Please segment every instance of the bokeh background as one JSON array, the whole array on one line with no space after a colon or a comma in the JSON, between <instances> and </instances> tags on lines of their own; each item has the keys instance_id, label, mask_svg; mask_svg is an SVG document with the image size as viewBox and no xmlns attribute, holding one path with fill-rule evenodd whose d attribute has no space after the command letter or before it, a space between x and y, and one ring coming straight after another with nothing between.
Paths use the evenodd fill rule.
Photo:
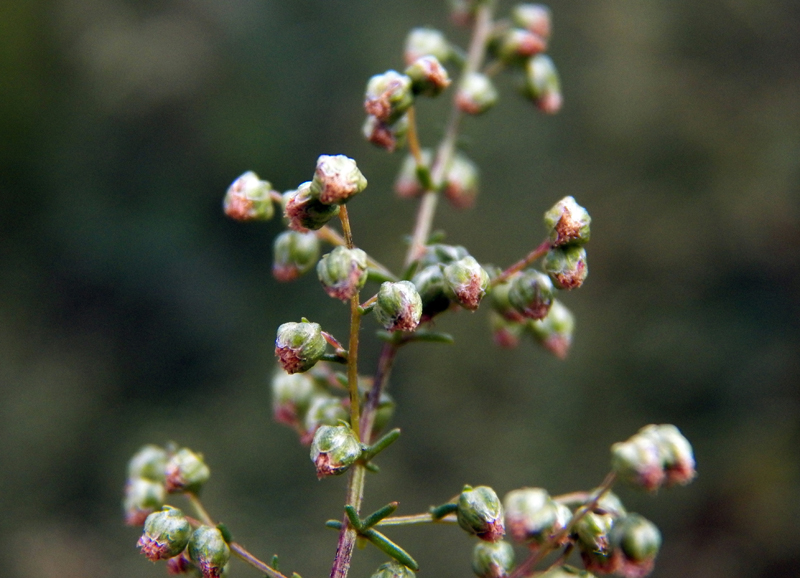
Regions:
<instances>
[{"instance_id":1,"label":"bokeh background","mask_svg":"<svg viewBox=\"0 0 800 578\"><path fill-rule=\"evenodd\" d=\"M448 24L443 1L215 0L33 0L0 4L0 531L4 576L37 578L165 576L165 569L137 555L135 530L122 525L120 503L127 459L141 444L173 440L204 453L214 473L203 495L207 506L251 550L307 577L327 575L337 537L321 523L340 514L346 479L316 481L306 453L292 432L272 423L268 387L275 327L304 315L343 336L347 309L324 295L313 277L285 286L271 279L271 243L282 223L241 225L223 218L219 202L231 179L252 168L282 191L310 178L318 154L343 153L357 158L371 186L349 206L357 242L380 261L398 267L416 204L395 199L390 189L401 155L387 155L360 140L362 92L368 76L401 65L401 43L411 26L435 25L462 44L467 34ZM566 362L555 361L530 341L510 352L492 347L485 311L451 316L437 326L458 336L455 346L414 346L403 352L391 383L404 436L380 461L384 473L367 480L367 508L398 499L405 514L445 501L465 483L493 485L500 494L530 484L557 493L593 487L608 471L608 447L648 423L676 423L694 443L700 471L695 484L650 496L619 488L626 505L658 523L666 541L653 577L757 577L800 576L800 323L800 4L792 0L658 0L649 2L553 0L555 30L550 52L561 72L566 103L561 114L546 118L517 96L511 75L500 77L501 102L483 118L466 120L461 144L484 170L477 209L462 213L442 205L435 224L482 261L508 265L542 240L541 213L566 194L588 207L594 219L588 284L564 299L578 317L573 351ZM393 531L393 535L421 562L425 576L468 576L472 542L452 527ZM420 105L423 142L436 142L449 98ZM357 555L352 575L367 577L383 557L370 547ZM375 342L363 349L364 372L375 366ZM234 561L234 576L256 576L255 571Z\"/></svg>"}]
</instances>

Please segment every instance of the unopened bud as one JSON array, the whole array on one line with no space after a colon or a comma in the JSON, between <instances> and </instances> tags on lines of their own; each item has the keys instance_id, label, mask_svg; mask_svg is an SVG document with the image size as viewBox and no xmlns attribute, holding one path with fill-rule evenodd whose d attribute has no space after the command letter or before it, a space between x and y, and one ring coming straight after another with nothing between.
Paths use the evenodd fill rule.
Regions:
<instances>
[{"instance_id":1,"label":"unopened bud","mask_svg":"<svg viewBox=\"0 0 800 578\"><path fill-rule=\"evenodd\" d=\"M284 212L290 228L299 232L306 232L310 230L318 230L339 213L339 205L327 205L314 198L311 193L311 182L305 182L299 186L297 190L285 195L285 200Z\"/></svg>"},{"instance_id":2,"label":"unopened bud","mask_svg":"<svg viewBox=\"0 0 800 578\"><path fill-rule=\"evenodd\" d=\"M183 491L196 492L210 478L210 470L204 462L202 455L191 451L187 448L182 448L172 455L168 461L166 467L166 480L165 485L168 493L185 492Z\"/></svg>"},{"instance_id":3,"label":"unopened bud","mask_svg":"<svg viewBox=\"0 0 800 578\"><path fill-rule=\"evenodd\" d=\"M389 331L414 331L419 324L422 312L422 300L414 284L409 281L400 281L398 282L384 282L378 291L376 304L374 312L378 321Z\"/></svg>"},{"instance_id":4,"label":"unopened bud","mask_svg":"<svg viewBox=\"0 0 800 578\"><path fill-rule=\"evenodd\" d=\"M409 154L404 160L394 184L394 190L397 195L402 198L414 198L423 194L425 189L419 178L417 168L417 162L413 155ZM426 167L430 166L432 155L431 149L422 149L421 154L423 163Z\"/></svg>"},{"instance_id":5,"label":"unopened bud","mask_svg":"<svg viewBox=\"0 0 800 578\"><path fill-rule=\"evenodd\" d=\"M525 79L522 92L543 112L549 114L556 114L560 109L563 103L559 76L553 61L546 55L540 54L528 59L525 68Z\"/></svg>"},{"instance_id":6,"label":"unopened bud","mask_svg":"<svg viewBox=\"0 0 800 578\"><path fill-rule=\"evenodd\" d=\"M393 560L383 564L372 574L371 578L414 578L416 574L412 570L399 562Z\"/></svg>"},{"instance_id":7,"label":"unopened bud","mask_svg":"<svg viewBox=\"0 0 800 578\"><path fill-rule=\"evenodd\" d=\"M590 511L577 521L573 528L573 532L578 536L578 544L582 551L601 554L607 556L610 552L609 532L618 516L608 513L599 513Z\"/></svg>"},{"instance_id":8,"label":"unopened bud","mask_svg":"<svg viewBox=\"0 0 800 578\"><path fill-rule=\"evenodd\" d=\"M405 73L412 81L412 92L417 95L432 97L437 96L449 86L451 82L447 71L435 56L430 55L421 57L414 61L406 68Z\"/></svg>"},{"instance_id":9,"label":"unopened bud","mask_svg":"<svg viewBox=\"0 0 800 578\"><path fill-rule=\"evenodd\" d=\"M646 436L636 435L624 442L619 442L612 445L612 469L621 480L636 486L652 491L660 487L665 480L665 473L660 449L656 441Z\"/></svg>"},{"instance_id":10,"label":"unopened bud","mask_svg":"<svg viewBox=\"0 0 800 578\"><path fill-rule=\"evenodd\" d=\"M420 269L435 264L448 264L462 259L470 255L466 248L462 246L441 244L438 243L425 246L425 251L420 260Z\"/></svg>"},{"instance_id":11,"label":"unopened bud","mask_svg":"<svg viewBox=\"0 0 800 578\"><path fill-rule=\"evenodd\" d=\"M165 449L151 444L141 447L131 459L128 464L128 478L132 479L137 478L144 478L149 480L163 482L165 475L165 468L167 460L167 453Z\"/></svg>"},{"instance_id":12,"label":"unopened bud","mask_svg":"<svg viewBox=\"0 0 800 578\"><path fill-rule=\"evenodd\" d=\"M487 486L479 486L474 488L466 486L458 498L457 520L460 527L469 533L475 535L482 540L489 542L497 542L505 534L503 508L499 499L493 489Z\"/></svg>"},{"instance_id":13,"label":"unopened bud","mask_svg":"<svg viewBox=\"0 0 800 578\"><path fill-rule=\"evenodd\" d=\"M530 543L534 545L541 545L549 541L557 534L566 528L572 516L570 510L565 506L554 501L544 489L538 488L523 488L508 493L504 500L509 530L514 540L520 543Z\"/></svg>"},{"instance_id":14,"label":"unopened bud","mask_svg":"<svg viewBox=\"0 0 800 578\"><path fill-rule=\"evenodd\" d=\"M479 578L505 578L513 567L514 561L514 551L512 546L507 542L501 540L495 543L487 542L478 542L473 549L473 554L472 569Z\"/></svg>"},{"instance_id":15,"label":"unopened bud","mask_svg":"<svg viewBox=\"0 0 800 578\"><path fill-rule=\"evenodd\" d=\"M490 312L490 322L494 344L504 348L512 349L517 347L525 327L522 323L509 320L494 310Z\"/></svg>"},{"instance_id":16,"label":"unopened bud","mask_svg":"<svg viewBox=\"0 0 800 578\"><path fill-rule=\"evenodd\" d=\"M362 132L367 141L391 153L405 144L405 140L408 130L408 119L406 113L393 123L387 123L372 115L368 116L362 128Z\"/></svg>"},{"instance_id":17,"label":"unopened bud","mask_svg":"<svg viewBox=\"0 0 800 578\"><path fill-rule=\"evenodd\" d=\"M543 267L550 277L554 285L559 289L569 290L581 287L588 274L588 266L586 260L586 250L580 245L568 245L567 246L551 248L544 260Z\"/></svg>"},{"instance_id":18,"label":"unopened bud","mask_svg":"<svg viewBox=\"0 0 800 578\"><path fill-rule=\"evenodd\" d=\"M477 4L476 0L448 0L451 21L458 26L466 26L470 25L473 19Z\"/></svg>"},{"instance_id":19,"label":"unopened bud","mask_svg":"<svg viewBox=\"0 0 800 578\"><path fill-rule=\"evenodd\" d=\"M144 525L144 532L137 544L143 554L152 561L171 558L181 553L186 547L192 533L191 525L180 510L168 507L161 511L150 514L147 518Z\"/></svg>"},{"instance_id":20,"label":"unopened bud","mask_svg":"<svg viewBox=\"0 0 800 578\"><path fill-rule=\"evenodd\" d=\"M504 62L511 64L518 63L523 63L526 59L545 51L547 47L546 40L539 35L525 29L517 28L510 28L503 31L493 43L493 51L498 58Z\"/></svg>"},{"instance_id":21,"label":"unopened bud","mask_svg":"<svg viewBox=\"0 0 800 578\"><path fill-rule=\"evenodd\" d=\"M412 79L393 70L389 70L385 73L373 76L369 79L365 95L364 107L368 115L374 116L380 121L391 124L401 117L413 103L412 84Z\"/></svg>"},{"instance_id":22,"label":"unopened bud","mask_svg":"<svg viewBox=\"0 0 800 578\"><path fill-rule=\"evenodd\" d=\"M676 484L685 485L692 481L696 475L695 462L692 446L676 426L668 424L646 426L640 433L651 432L657 436L660 444L665 471L667 477L666 484L671 485Z\"/></svg>"},{"instance_id":23,"label":"unopened bud","mask_svg":"<svg viewBox=\"0 0 800 578\"><path fill-rule=\"evenodd\" d=\"M546 316L540 320L532 320L528 323L528 327L536 340L546 349L561 359L565 359L571 345L575 322L572 313L559 301L554 299Z\"/></svg>"},{"instance_id":24,"label":"unopened bud","mask_svg":"<svg viewBox=\"0 0 800 578\"><path fill-rule=\"evenodd\" d=\"M538 271L528 270L516 276L512 279L508 293L508 299L511 305L523 316L530 319L543 319L549 311L553 301L553 285L548 276Z\"/></svg>"},{"instance_id":25,"label":"unopened bud","mask_svg":"<svg viewBox=\"0 0 800 578\"><path fill-rule=\"evenodd\" d=\"M342 424L333 426L323 425L317 429L311 446L310 457L315 466L318 478L341 474L348 470L358 459L362 453L361 445L350 427Z\"/></svg>"},{"instance_id":26,"label":"unopened bud","mask_svg":"<svg viewBox=\"0 0 800 578\"><path fill-rule=\"evenodd\" d=\"M451 302L445 293L445 286L444 277L440 265L436 264L423 268L414 275L412 282L420 295L423 307L421 321L427 321L431 319L436 315L450 308Z\"/></svg>"},{"instance_id":27,"label":"unopened bud","mask_svg":"<svg viewBox=\"0 0 800 578\"><path fill-rule=\"evenodd\" d=\"M487 273L473 257L468 256L447 265L442 269L445 285L445 291L448 297L454 300L463 307L473 311L477 309L489 286L489 278Z\"/></svg>"},{"instance_id":28,"label":"unopened bud","mask_svg":"<svg viewBox=\"0 0 800 578\"><path fill-rule=\"evenodd\" d=\"M295 231L285 231L276 237L273 244L274 254L272 269L273 276L280 281L291 281L312 269L315 265L319 257L319 241L314 233L302 233Z\"/></svg>"},{"instance_id":29,"label":"unopened bud","mask_svg":"<svg viewBox=\"0 0 800 578\"><path fill-rule=\"evenodd\" d=\"M478 193L479 177L479 171L477 165L462 153L457 152L453 158L446 174L445 181L444 193L449 202L455 207L461 209L468 208L474 205L475 199Z\"/></svg>"},{"instance_id":30,"label":"unopened bud","mask_svg":"<svg viewBox=\"0 0 800 578\"><path fill-rule=\"evenodd\" d=\"M508 321L519 322L525 321L525 317L511 304L509 297L511 287L511 283L518 273L507 280L492 287L490 295L490 302L494 311Z\"/></svg>"},{"instance_id":31,"label":"unopened bud","mask_svg":"<svg viewBox=\"0 0 800 578\"><path fill-rule=\"evenodd\" d=\"M281 370L277 370L274 375L271 382L272 390L272 405L274 419L280 423L291 426L299 425L307 412L313 398L320 393L321 389L316 384L314 378L307 373L288 374Z\"/></svg>"},{"instance_id":32,"label":"unopened bud","mask_svg":"<svg viewBox=\"0 0 800 578\"><path fill-rule=\"evenodd\" d=\"M635 578L646 576L652 571L656 557L661 545L661 535L659 530L652 522L637 514L633 513L616 522L611 531L611 537L613 554L616 564L615 572L623 576Z\"/></svg>"},{"instance_id":33,"label":"unopened bud","mask_svg":"<svg viewBox=\"0 0 800 578\"><path fill-rule=\"evenodd\" d=\"M294 322L283 323L278 329L275 345L275 354L284 370L289 374L305 372L315 365L321 358L325 352L326 342L322 334L320 324L303 321L298 323Z\"/></svg>"},{"instance_id":34,"label":"unopened bud","mask_svg":"<svg viewBox=\"0 0 800 578\"><path fill-rule=\"evenodd\" d=\"M126 525L141 526L149 515L163 506L166 494L163 483L143 478L129 478L125 486L123 504Z\"/></svg>"},{"instance_id":35,"label":"unopened bud","mask_svg":"<svg viewBox=\"0 0 800 578\"><path fill-rule=\"evenodd\" d=\"M497 103L498 95L497 91L489 77L485 74L475 72L467 74L461 81L456 95L455 102L459 109L467 114L476 115L484 113Z\"/></svg>"},{"instance_id":36,"label":"unopened bud","mask_svg":"<svg viewBox=\"0 0 800 578\"><path fill-rule=\"evenodd\" d=\"M224 212L228 216L239 221L262 220L269 220L274 215L274 209L271 197L272 187L270 183L259 179L255 172L249 171L243 174L234 181L227 190L223 203Z\"/></svg>"},{"instance_id":37,"label":"unopened bud","mask_svg":"<svg viewBox=\"0 0 800 578\"><path fill-rule=\"evenodd\" d=\"M545 213L544 218L545 227L549 230L549 238L552 246L558 246L570 244L583 244L589 241L591 218L585 208L579 205L572 196L566 196Z\"/></svg>"},{"instance_id":38,"label":"unopened bud","mask_svg":"<svg viewBox=\"0 0 800 578\"><path fill-rule=\"evenodd\" d=\"M314 396L305 415L304 424L305 433L301 440L303 444L310 444L318 428L323 425L334 426L349 419L349 415L343 404L343 399L328 394L322 393Z\"/></svg>"},{"instance_id":39,"label":"unopened bud","mask_svg":"<svg viewBox=\"0 0 800 578\"><path fill-rule=\"evenodd\" d=\"M204 578L219 578L230 557L230 549L219 529L207 526L200 526L192 535L188 547L189 557L200 570Z\"/></svg>"},{"instance_id":40,"label":"unopened bud","mask_svg":"<svg viewBox=\"0 0 800 578\"><path fill-rule=\"evenodd\" d=\"M357 166L354 160L344 155L321 155L317 161L315 174L311 183L310 192L314 198L327 205L336 205L345 203L356 194L364 190L367 185L367 181Z\"/></svg>"},{"instance_id":41,"label":"unopened bud","mask_svg":"<svg viewBox=\"0 0 800 578\"><path fill-rule=\"evenodd\" d=\"M365 285L367 278L367 260L366 253L360 249L349 249L340 245L324 256L317 264L318 276L326 292L330 296L343 301L347 301L356 294Z\"/></svg>"},{"instance_id":42,"label":"unopened bud","mask_svg":"<svg viewBox=\"0 0 800 578\"><path fill-rule=\"evenodd\" d=\"M429 56L433 56L441 62L447 61L452 54L452 47L442 32L433 28L419 27L411 30L405 40L404 53L405 64L410 65L422 57Z\"/></svg>"},{"instance_id":43,"label":"unopened bud","mask_svg":"<svg viewBox=\"0 0 800 578\"><path fill-rule=\"evenodd\" d=\"M550 39L551 31L551 13L548 7L541 4L523 3L515 6L512 10L511 16L515 24L522 27L546 40Z\"/></svg>"}]
</instances>

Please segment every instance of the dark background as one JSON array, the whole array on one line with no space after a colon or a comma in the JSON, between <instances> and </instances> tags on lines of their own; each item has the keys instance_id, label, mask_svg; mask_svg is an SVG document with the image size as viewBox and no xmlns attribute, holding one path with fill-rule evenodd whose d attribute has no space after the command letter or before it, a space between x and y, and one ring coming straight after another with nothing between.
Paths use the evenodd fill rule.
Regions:
<instances>
[{"instance_id":1,"label":"dark background","mask_svg":"<svg viewBox=\"0 0 800 578\"><path fill-rule=\"evenodd\" d=\"M304 315L345 336L347 308L325 296L312 276L284 286L271 279L271 243L281 221L243 226L223 218L219 202L231 179L250 168L284 191L311 177L317 155L343 153L357 159L371 186L349 205L357 243L381 261L398 268L416 204L395 199L390 189L399 160L361 141L362 94L368 76L400 65L405 33L414 25L435 25L462 44L467 34L448 25L443 3L427 1L30 0L3 3L0 12L0 522L4 575L14 577L165 576L136 552L137 530L122 526L120 503L127 459L141 444L175 440L205 454L213 473L203 497L212 515L228 523L236 538L264 558L280 552L284 568L309 577L327 575L337 538L321 522L340 515L346 479L316 480L306 453L290 431L272 423L268 383L273 367L272 343L277 325ZM556 361L528 341L512 352L492 347L484 311L445 318L438 326L457 335L455 346L415 346L402 353L391 384L404 437L379 461L384 473L368 479L366 508L400 499L402 513L413 513L449 499L465 483L493 485L501 495L520 486L543 486L556 494L599 484L608 469L608 447L648 423L675 423L694 443L700 473L695 483L651 496L619 488L626 505L658 523L666 539L654 577L764 577L800 575L800 420L798 310L800 234L800 5L796 1L688 0L578 2L552 1L555 29L550 52L561 72L566 105L559 116L545 117L516 95L512 77L501 76L499 105L483 117L465 121L463 145L484 171L477 209L461 213L442 205L435 223L484 262L508 265L542 240L542 212L565 195L574 195L593 215L586 288L563 298L578 318L573 352L566 362ZM455 528L428 527L391 532L421 562L424 576L468 576L472 542ZM439 136L450 96L419 106L423 142L433 144ZM352 576L368 576L384 557L371 548L357 554ZM377 346L366 338L362 371L372 372ZM234 561L234 575L255 576L255 571Z\"/></svg>"}]
</instances>

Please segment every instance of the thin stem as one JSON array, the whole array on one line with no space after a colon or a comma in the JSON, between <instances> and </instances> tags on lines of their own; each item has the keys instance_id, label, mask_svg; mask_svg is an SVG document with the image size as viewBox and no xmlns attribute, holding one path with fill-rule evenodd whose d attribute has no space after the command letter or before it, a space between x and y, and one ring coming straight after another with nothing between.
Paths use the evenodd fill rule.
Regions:
<instances>
[{"instance_id":1,"label":"thin stem","mask_svg":"<svg viewBox=\"0 0 800 578\"><path fill-rule=\"evenodd\" d=\"M545 255L550 250L551 246L549 241L545 240L524 258L512 265L491 281L491 286L495 286L504 282L510 277L519 271L530 265Z\"/></svg>"},{"instance_id":2,"label":"thin stem","mask_svg":"<svg viewBox=\"0 0 800 578\"><path fill-rule=\"evenodd\" d=\"M358 356L359 336L361 317L359 292L358 291L350 298L350 329L347 361L349 394L350 400L350 423L356 438L360 440L360 396L358 388ZM342 205L339 214L345 241L348 249L354 249L353 239L346 206Z\"/></svg>"},{"instance_id":3,"label":"thin stem","mask_svg":"<svg viewBox=\"0 0 800 578\"><path fill-rule=\"evenodd\" d=\"M424 163L420 146L416 122L416 114L415 107L411 106L407 112L408 125L407 138L409 150L414 158L417 167L424 165Z\"/></svg>"},{"instance_id":4,"label":"thin stem","mask_svg":"<svg viewBox=\"0 0 800 578\"><path fill-rule=\"evenodd\" d=\"M197 494L193 492L184 492L184 495L188 498L191 503L193 508L198 516L205 525L211 526L215 526L216 524L205 509Z\"/></svg>"},{"instance_id":5,"label":"thin stem","mask_svg":"<svg viewBox=\"0 0 800 578\"><path fill-rule=\"evenodd\" d=\"M386 518L377 523L375 527L389 526L416 525L430 523L438 523L453 524L457 523L456 515L452 514L439 518L435 518L429 513L424 513L415 515L399 516Z\"/></svg>"}]
</instances>

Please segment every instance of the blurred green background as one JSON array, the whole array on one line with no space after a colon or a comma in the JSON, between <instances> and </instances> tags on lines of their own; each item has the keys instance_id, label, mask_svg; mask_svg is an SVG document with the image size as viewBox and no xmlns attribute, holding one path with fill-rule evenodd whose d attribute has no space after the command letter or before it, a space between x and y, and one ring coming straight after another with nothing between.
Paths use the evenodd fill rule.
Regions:
<instances>
[{"instance_id":1,"label":"blurred green background","mask_svg":"<svg viewBox=\"0 0 800 578\"><path fill-rule=\"evenodd\" d=\"M165 567L148 563L136 552L137 531L122 525L120 503L127 459L141 444L173 440L204 453L213 471L203 499L242 543L265 558L280 552L284 567L309 577L327 575L337 539L321 522L340 515L346 479L316 480L306 452L291 431L272 423L268 388L275 328L303 315L344 336L347 308L325 296L312 276L284 286L271 279L271 243L282 223L240 225L222 217L221 196L234 177L252 168L282 191L310 178L318 154L344 153L357 159L371 186L349 206L357 242L377 259L398 268L416 204L395 199L390 189L400 157L374 149L360 138L362 93L368 76L400 65L405 33L414 25L435 25L462 44L467 34L448 25L443 1L308 0L31 0L0 4L0 536L4 547L3 576L39 578L165 576ZM692 485L650 496L619 488L624 502L659 525L666 541L653 577L800 577L800 308L800 5L795 0L686 0L581 2L553 1L554 33L550 52L561 72L566 105L560 115L546 118L517 96L511 76L500 77L501 102L484 117L465 121L462 145L484 170L477 209L461 213L442 205L435 224L482 261L508 265L542 240L541 214L558 199L573 194L594 216L586 288L564 297L578 319L573 351L566 363L550 358L530 341L510 352L492 347L485 311L450 316L437 326L458 336L455 346L414 346L402 353L391 384L403 437L380 461L384 473L368 479L366 508L398 499L405 514L448 500L465 483L493 485L500 494L528 484L557 493L596 486L608 470L608 447L648 423L676 423L694 444L700 475ZM434 527L391 533L421 562L424 576L468 576L471 544L458 529ZM449 98L419 106L423 142L432 144L440 134ZM371 548L357 554L352 576L367 576L384 558ZM375 366L374 341L362 353L364 372ZM234 561L234 576L256 576L255 571Z\"/></svg>"}]
</instances>

